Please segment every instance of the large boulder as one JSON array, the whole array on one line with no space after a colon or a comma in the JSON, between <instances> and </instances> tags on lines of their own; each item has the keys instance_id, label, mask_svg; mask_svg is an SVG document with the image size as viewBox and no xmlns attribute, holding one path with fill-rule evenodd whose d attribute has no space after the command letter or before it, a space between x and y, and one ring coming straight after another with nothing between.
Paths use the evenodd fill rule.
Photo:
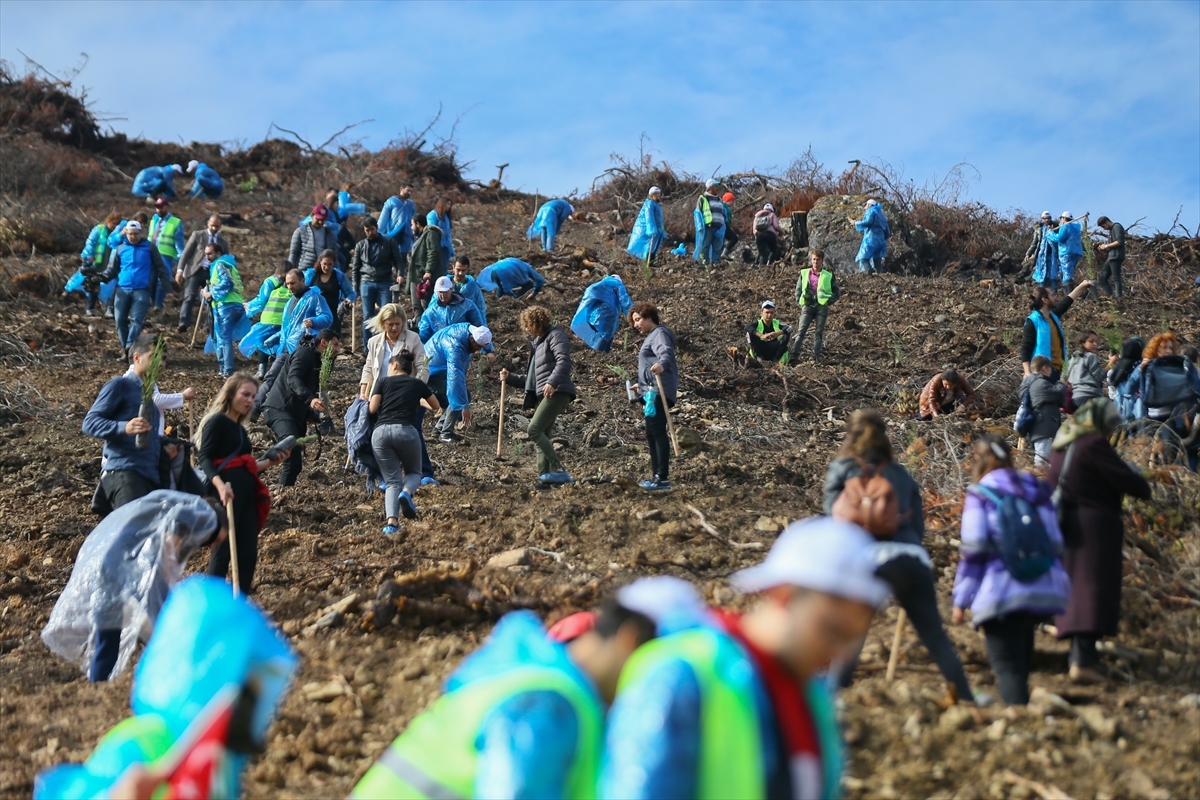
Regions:
<instances>
[{"instance_id":1,"label":"large boulder","mask_svg":"<svg viewBox=\"0 0 1200 800\"><path fill-rule=\"evenodd\" d=\"M855 229L853 221L863 218L865 201L870 197L861 195L828 195L819 199L808 214L807 223L810 247L824 249L826 264L835 272L849 273L857 270L855 259L862 241L862 234ZM881 205L890 225L891 233L884 262L884 271L907 274L927 274L934 270L944 258L935 236L922 228L910 229L901 211L891 201L881 200Z\"/></svg>"}]
</instances>

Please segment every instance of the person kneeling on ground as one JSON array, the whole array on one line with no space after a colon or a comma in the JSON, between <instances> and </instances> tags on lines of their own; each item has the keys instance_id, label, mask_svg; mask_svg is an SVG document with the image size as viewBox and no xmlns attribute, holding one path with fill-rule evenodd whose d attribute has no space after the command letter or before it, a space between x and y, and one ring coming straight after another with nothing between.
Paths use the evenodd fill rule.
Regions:
<instances>
[{"instance_id":1,"label":"person kneeling on ground","mask_svg":"<svg viewBox=\"0 0 1200 800\"><path fill-rule=\"evenodd\" d=\"M138 639L151 629L170 590L180 580L189 558L197 549L223 541L229 523L218 504L193 495L159 489L125 505L104 519L86 538L78 552L69 582L57 601L41 637L49 649L65 659L86 665L89 681L106 681L121 674L132 658Z\"/></svg>"},{"instance_id":2,"label":"person kneeling on ground","mask_svg":"<svg viewBox=\"0 0 1200 800\"><path fill-rule=\"evenodd\" d=\"M500 372L500 380L511 386L525 389L524 409L534 409L528 428L529 437L538 450L537 465L540 483L563 484L575 482L563 467L548 435L556 419L576 397L576 389L571 380L572 363L568 338L562 328L552 325L550 312L544 306L534 305L523 310L519 320L522 327L531 338L529 367L526 374L514 374L505 369Z\"/></svg>"},{"instance_id":3,"label":"person kneeling on ground","mask_svg":"<svg viewBox=\"0 0 1200 800\"><path fill-rule=\"evenodd\" d=\"M749 347L754 357L763 361L787 364L790 356L789 342L793 329L775 318L775 303L769 299L762 303L760 319L747 325L745 329Z\"/></svg>"},{"instance_id":4,"label":"person kneeling on ground","mask_svg":"<svg viewBox=\"0 0 1200 800\"><path fill-rule=\"evenodd\" d=\"M483 646L464 660L447 681L444 694L417 716L356 785L349 796L355 800L390 800L397 797L455 797L460 798L549 797L570 799L595 797L604 735L604 703L612 700L625 663L636 650L655 635L652 620L611 600L603 603L593 627L564 645L550 639L538 618L529 611L512 612L500 620Z\"/></svg>"},{"instance_id":5,"label":"person kneeling on ground","mask_svg":"<svg viewBox=\"0 0 1200 800\"><path fill-rule=\"evenodd\" d=\"M598 788L600 798L837 797L842 776L842 738L834 708L820 672L851 651L866 634L875 610L888 596L888 585L876 577L870 551L873 538L858 526L828 517L793 522L778 538L764 562L729 577L735 589L755 596L747 613L716 612L714 619L658 630L659 637L640 648L625 667L609 717L605 761Z\"/></svg>"},{"instance_id":6,"label":"person kneeling on ground","mask_svg":"<svg viewBox=\"0 0 1200 800\"><path fill-rule=\"evenodd\" d=\"M960 401L963 406L969 405L975 398L974 389L966 378L952 368L934 375L922 390L919 400L919 420L927 421L942 415L952 413Z\"/></svg>"},{"instance_id":7,"label":"person kneeling on ground","mask_svg":"<svg viewBox=\"0 0 1200 800\"><path fill-rule=\"evenodd\" d=\"M414 352L400 350L388 360L388 373L376 381L370 398L369 409L376 419L371 439L372 449L386 483L385 503L387 519L382 532L389 535L399 532L399 513L402 509L405 518L414 519L418 515L413 496L423 482L422 439L416 426L420 424L422 405L437 413L442 408L427 384L414 376Z\"/></svg>"},{"instance_id":8,"label":"person kneeling on ground","mask_svg":"<svg viewBox=\"0 0 1200 800\"><path fill-rule=\"evenodd\" d=\"M1018 398L1029 392L1031 410L1034 416L1032 426L1026 435L1033 446L1036 454L1035 465L1041 467L1048 466L1052 443L1061 423L1061 409L1065 399L1065 385L1053 378L1049 359L1040 355L1034 357L1030 365L1031 373L1024 378L1018 390Z\"/></svg>"},{"instance_id":9,"label":"person kneeling on ground","mask_svg":"<svg viewBox=\"0 0 1200 800\"><path fill-rule=\"evenodd\" d=\"M1031 669L1035 630L1043 620L1066 609L1071 584L1059 557L1063 545L1050 485L1032 475L1014 470L1010 448L1001 436L988 433L973 444L972 484L965 497L961 529L962 551L953 588L953 623L963 624L967 607L972 611L971 625L984 631L989 660L996 677L1000 697L1005 703L1024 705L1029 701L1028 677ZM1019 510L1032 509L1043 531L1044 543L1054 552L1045 554L1044 570L1034 575L1014 576L1003 552L1003 542L1011 535L1002 528L1003 520L1017 516L1001 513L1001 503Z\"/></svg>"}]
</instances>

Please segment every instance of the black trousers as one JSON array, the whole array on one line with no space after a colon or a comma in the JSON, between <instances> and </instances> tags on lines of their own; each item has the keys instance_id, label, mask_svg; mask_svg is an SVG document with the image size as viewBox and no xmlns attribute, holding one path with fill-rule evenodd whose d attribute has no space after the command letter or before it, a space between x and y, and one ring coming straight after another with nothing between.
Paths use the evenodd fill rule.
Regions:
<instances>
[{"instance_id":1,"label":"black trousers","mask_svg":"<svg viewBox=\"0 0 1200 800\"><path fill-rule=\"evenodd\" d=\"M116 470L103 473L100 480L100 487L107 500L110 511L115 510L126 504L145 496L160 487L134 470Z\"/></svg>"},{"instance_id":2,"label":"black trousers","mask_svg":"<svg viewBox=\"0 0 1200 800\"><path fill-rule=\"evenodd\" d=\"M1094 634L1077 634L1072 636L1069 657L1069 664L1073 666L1092 668L1099 666L1100 661L1097 649L1098 635Z\"/></svg>"},{"instance_id":3,"label":"black trousers","mask_svg":"<svg viewBox=\"0 0 1200 800\"><path fill-rule=\"evenodd\" d=\"M233 506L238 565L239 587L244 594L250 594L257 563L259 530L258 513L255 494L256 484L250 473L243 468L225 470L220 476L234 489ZM225 538L217 547L212 548L206 570L206 574L224 579L229 571L231 558L229 538ZM217 497L216 491L210 491L209 496Z\"/></svg>"},{"instance_id":4,"label":"black trousers","mask_svg":"<svg viewBox=\"0 0 1200 800\"><path fill-rule=\"evenodd\" d=\"M276 436L276 442L288 436L294 436L298 439L305 435L307 424L306 417L298 420L284 412L269 407L264 410L263 419ZM290 457L282 465L279 480L279 486L291 486L296 483L302 468L302 462L303 446L293 447Z\"/></svg>"},{"instance_id":5,"label":"black trousers","mask_svg":"<svg viewBox=\"0 0 1200 800\"><path fill-rule=\"evenodd\" d=\"M1002 700L1007 704L1024 705L1029 701L1028 679L1034 648L1034 633L1041 618L1027 613L1015 612L1005 616L987 621L982 624L990 663L996 677L998 690Z\"/></svg>"},{"instance_id":6,"label":"black trousers","mask_svg":"<svg viewBox=\"0 0 1200 800\"><path fill-rule=\"evenodd\" d=\"M756 358L770 362L779 361L788 352L791 334L787 331L783 331L780 336L773 340L767 341L760 339L753 333L748 334L749 345Z\"/></svg>"},{"instance_id":7,"label":"black trousers","mask_svg":"<svg viewBox=\"0 0 1200 800\"><path fill-rule=\"evenodd\" d=\"M767 230L758 232L755 237L758 253L757 264L764 265L769 263L778 257L778 239L774 231Z\"/></svg>"},{"instance_id":8,"label":"black trousers","mask_svg":"<svg viewBox=\"0 0 1200 800\"><path fill-rule=\"evenodd\" d=\"M201 300L200 290L206 283L208 275L206 271L202 270L184 280L183 299L180 311L179 320L180 325L190 326L193 322L192 315L193 310Z\"/></svg>"},{"instance_id":9,"label":"black trousers","mask_svg":"<svg viewBox=\"0 0 1200 800\"><path fill-rule=\"evenodd\" d=\"M645 423L645 431L650 450L652 473L657 479L665 481L669 479L669 467L671 451L666 406L663 398L660 394L656 399L655 409L657 413L652 417L644 417Z\"/></svg>"},{"instance_id":10,"label":"black trousers","mask_svg":"<svg viewBox=\"0 0 1200 800\"><path fill-rule=\"evenodd\" d=\"M1122 267L1124 259L1110 259L1105 262L1098 278L1099 289L1107 296L1122 297L1123 293Z\"/></svg>"}]
</instances>

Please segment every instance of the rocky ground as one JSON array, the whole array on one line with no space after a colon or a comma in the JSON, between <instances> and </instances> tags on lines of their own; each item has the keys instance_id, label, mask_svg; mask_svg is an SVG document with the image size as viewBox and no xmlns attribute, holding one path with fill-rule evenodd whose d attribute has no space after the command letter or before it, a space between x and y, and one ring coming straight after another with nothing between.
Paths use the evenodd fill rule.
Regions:
<instances>
[{"instance_id":1,"label":"rocky ground","mask_svg":"<svg viewBox=\"0 0 1200 800\"><path fill-rule=\"evenodd\" d=\"M575 348L578 398L554 435L577 485L548 492L533 489L534 460L518 402L509 398L501 456L495 456L499 367L524 368L528 354L512 298L489 302L499 359L470 374L476 426L462 445L431 445L442 486L420 492L421 518L395 537L382 536L381 498L366 498L360 478L344 471L345 450L336 440L309 454L298 486L274 493L274 509L262 533L256 597L303 657L301 672L246 783L247 797L343 797L398 731L435 696L442 680L487 634L496 612L530 606L556 619L638 576L666 572L694 580L715 605L740 604L724 581L730 572L758 561L784 523L818 511L824 472L851 411L878 406L893 420L893 444L925 488L931 550L945 617L954 572L967 443L982 430L1010 433L1019 368L1013 353L1025 311L1024 288L985 272L965 279L839 276L845 296L830 317L826 358L776 370L746 360L742 327L755 317L760 300L774 298L794 325L795 267L722 266L708 272L691 260L665 255L650 275L623 253L623 239L606 220L568 224L551 259L536 253L522 237L532 212L529 198L459 205L454 233L479 267L500 255L527 258L550 279L542 300L565 325L586 285L608 269L619 268L634 299L653 299L679 338L682 455L673 466L674 494L649 498L634 486L649 469L635 411L625 401L621 371L634 371L639 337L623 330L609 355ZM1197 797L1200 789L1200 533L1197 524L1200 483L1176 467L1157 468L1155 502L1129 510L1124 630L1106 657L1114 681L1083 690L1065 682L1066 647L1039 633L1034 702L1026 708L945 706L945 685L910 629L893 683L883 679L897 609L882 610L870 634L857 681L845 694L849 797L1047 797L1054 787L1074 797ZM28 796L37 769L85 758L100 736L128 713L129 673L109 685L91 685L37 639L94 518L87 508L98 471L100 444L79 432L83 414L102 383L121 371L111 324L82 316L82 302L37 295L37 280L28 277L0 314L0 750L0 797ZM1126 263L1143 287L1119 306L1091 300L1078 305L1068 324L1104 330L1107 339L1169 328L1200 341L1197 301L1183 274L1136 257ZM282 252L300 210L233 192L221 206L233 247L252 286ZM923 425L914 420L917 394L930 373L954 363L981 389L973 412ZM193 384L207 400L219 386L214 359L188 347L172 319L150 317L170 343L162 385L167 392ZM5 274L40 273L56 288L75 266L74 258L17 252L0 259ZM951 630L974 685L995 691L981 638L967 626ZM358 357L346 354L336 364L333 402L342 411L357 393ZM390 621L373 603L379 585L393 578L412 589ZM202 204L179 203L189 231L205 216ZM186 433L190 416L169 413L168 422ZM252 428L257 445L268 444L269 430ZM695 524L702 513L717 536Z\"/></svg>"}]
</instances>

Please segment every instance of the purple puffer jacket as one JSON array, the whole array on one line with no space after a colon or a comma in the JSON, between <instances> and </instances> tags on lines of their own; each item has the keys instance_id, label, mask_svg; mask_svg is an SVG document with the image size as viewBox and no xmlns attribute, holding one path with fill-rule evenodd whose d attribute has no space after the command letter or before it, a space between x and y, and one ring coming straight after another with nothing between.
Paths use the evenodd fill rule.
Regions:
<instances>
[{"instance_id":1,"label":"purple puffer jacket","mask_svg":"<svg viewBox=\"0 0 1200 800\"><path fill-rule=\"evenodd\" d=\"M1031 583L1020 583L1006 570L994 543L999 533L996 508L991 501L968 492L965 500L961 528L961 554L952 595L954 607L972 609L972 624L976 627L987 621L1017 611L1049 616L1065 610L1070 592L1070 580L1062 565L1061 559L1056 559L1050 570ZM999 469L986 474L979 483L1000 495L1019 494L1036 507L1042 522L1055 546L1061 552L1062 538L1051 497L1053 490L1047 483L1031 475L1011 469Z\"/></svg>"}]
</instances>

